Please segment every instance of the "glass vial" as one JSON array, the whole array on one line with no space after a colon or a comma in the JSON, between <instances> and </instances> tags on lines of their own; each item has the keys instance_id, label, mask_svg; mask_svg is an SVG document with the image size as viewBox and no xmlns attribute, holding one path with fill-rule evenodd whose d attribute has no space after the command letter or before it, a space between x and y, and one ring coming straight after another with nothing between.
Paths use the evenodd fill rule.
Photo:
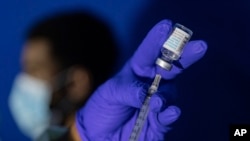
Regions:
<instances>
[{"instance_id":1,"label":"glass vial","mask_svg":"<svg viewBox=\"0 0 250 141\"><path fill-rule=\"evenodd\" d=\"M187 28L182 25L177 23L178 24L175 24L174 28L168 39L165 42L162 47L161 52L162 53L161 57L156 60L156 64L162 68L169 71L172 69L172 62L178 60L180 57L183 51L183 49L185 45L190 39L193 33L190 29Z\"/></svg>"}]
</instances>

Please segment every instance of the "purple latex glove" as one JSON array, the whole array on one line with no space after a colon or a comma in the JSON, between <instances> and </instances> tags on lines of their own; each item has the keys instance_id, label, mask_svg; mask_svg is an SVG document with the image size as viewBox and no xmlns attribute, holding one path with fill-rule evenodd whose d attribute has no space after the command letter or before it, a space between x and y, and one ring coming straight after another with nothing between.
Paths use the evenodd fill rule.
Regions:
<instances>
[{"instance_id":1,"label":"purple latex glove","mask_svg":"<svg viewBox=\"0 0 250 141\"><path fill-rule=\"evenodd\" d=\"M165 80L172 79L183 70L175 67L170 71L168 72L156 66L155 61L160 54L160 50L164 42L167 38L172 27L171 21L163 20L153 27L132 57L118 74L106 82L95 91L93 95L82 109L77 112L76 123L77 129L83 141L128 141L133 128L141 106L146 95L148 85L152 82L148 83L139 78L154 78L156 73L160 73ZM164 104L163 99L157 93L151 98L150 105L150 109L148 118L141 133L140 140L143 141L147 141L164 140L165 134L169 129L169 125L178 119L181 110L175 106L169 106L163 110ZM184 68L186 68L201 58L205 54L207 47L203 41L191 41L186 45L180 62ZM160 90L160 94L167 95L171 90L164 86L165 90ZM168 85L166 81L164 85Z\"/></svg>"}]
</instances>

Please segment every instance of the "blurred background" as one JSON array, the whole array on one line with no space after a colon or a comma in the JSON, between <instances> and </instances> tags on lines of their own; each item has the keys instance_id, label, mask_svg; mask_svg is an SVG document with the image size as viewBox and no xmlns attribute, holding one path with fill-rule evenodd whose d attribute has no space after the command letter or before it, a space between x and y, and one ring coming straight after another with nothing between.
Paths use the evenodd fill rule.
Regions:
<instances>
[{"instance_id":1,"label":"blurred background","mask_svg":"<svg viewBox=\"0 0 250 141\"><path fill-rule=\"evenodd\" d=\"M33 0L9 0L0 2L0 110L0 141L12 141L16 140L23 141L29 140L17 128L11 115L8 105L8 98L14 78L20 70L20 54L24 41L24 33L29 26L38 19L50 13L78 8L82 8L99 16L110 24L119 46L119 50L121 54L117 65L119 69L124 63L133 53L151 27L159 21L166 18L184 25L193 30L194 34L193 39L202 39L206 41L208 45L208 51L204 58L177 77L177 86L179 91L178 95L177 104L182 110L182 116L173 126L173 130L167 134L168 141L176 140L208 141L215 140L225 141L229 139L229 124L250 124L250 57L249 53L250 49L250 2L245 0L241 1L232 0L228 1L224 0L213 1L207 0L194 0L190 1L180 0L157 0L153 1L147 0L131 0L121 1L109 0L105 1L97 0L63 0L59 1L41 0L31 1Z\"/></svg>"}]
</instances>

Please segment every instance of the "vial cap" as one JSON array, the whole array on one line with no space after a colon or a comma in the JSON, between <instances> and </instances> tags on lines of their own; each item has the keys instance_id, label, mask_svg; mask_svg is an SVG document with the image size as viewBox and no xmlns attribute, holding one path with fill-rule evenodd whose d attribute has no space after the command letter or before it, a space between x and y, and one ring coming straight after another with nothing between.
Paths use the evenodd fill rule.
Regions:
<instances>
[{"instance_id":1,"label":"vial cap","mask_svg":"<svg viewBox=\"0 0 250 141\"><path fill-rule=\"evenodd\" d=\"M159 58L157 58L156 63L157 65L166 70L169 71L172 69L172 64L169 63Z\"/></svg>"}]
</instances>

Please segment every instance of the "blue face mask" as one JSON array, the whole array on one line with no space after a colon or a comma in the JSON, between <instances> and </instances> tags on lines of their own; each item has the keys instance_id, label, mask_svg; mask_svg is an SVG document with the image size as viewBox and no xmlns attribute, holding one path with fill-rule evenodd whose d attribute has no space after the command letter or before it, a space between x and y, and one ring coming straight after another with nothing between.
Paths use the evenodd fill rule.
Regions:
<instances>
[{"instance_id":1,"label":"blue face mask","mask_svg":"<svg viewBox=\"0 0 250 141\"><path fill-rule=\"evenodd\" d=\"M9 99L9 106L12 114L16 123L21 131L32 139L34 140L37 138L48 128L50 120L49 104L51 97L51 92L50 88L47 83L43 81L33 77L25 73L21 73L15 79Z\"/></svg>"}]
</instances>

